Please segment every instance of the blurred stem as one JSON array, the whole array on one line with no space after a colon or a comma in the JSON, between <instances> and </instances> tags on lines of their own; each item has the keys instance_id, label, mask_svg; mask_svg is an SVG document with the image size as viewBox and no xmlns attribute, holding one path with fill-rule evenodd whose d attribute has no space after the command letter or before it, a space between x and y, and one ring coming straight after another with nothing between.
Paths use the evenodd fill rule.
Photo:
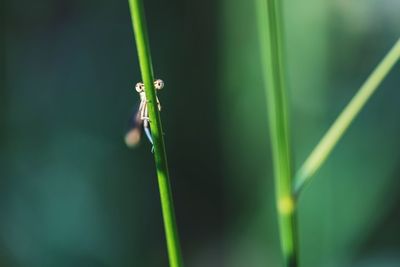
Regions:
<instances>
[{"instance_id":1,"label":"blurred stem","mask_svg":"<svg viewBox=\"0 0 400 267\"><path fill-rule=\"evenodd\" d=\"M308 157L297 173L295 181L295 196L299 195L306 184L308 184L310 180L315 173L323 164L347 129L365 105L400 57L400 38L393 47L387 54L380 63L370 75L352 99L326 133Z\"/></svg>"},{"instance_id":2,"label":"blurred stem","mask_svg":"<svg viewBox=\"0 0 400 267\"><path fill-rule=\"evenodd\" d=\"M159 187L163 218L166 236L169 261L171 267L182 267L183 265L180 246L173 205L172 193L170 183L169 176L166 153L160 116L157 105L155 88L153 83L154 79L149 42L147 31L144 9L143 4L141 0L129 0L130 8L136 43L142 77L145 87L145 92L148 104L151 131L154 144L154 155Z\"/></svg>"},{"instance_id":3,"label":"blurred stem","mask_svg":"<svg viewBox=\"0 0 400 267\"><path fill-rule=\"evenodd\" d=\"M256 0L257 7L258 25L261 54L261 59L263 67L264 86L266 91L269 120L269 128L271 141L275 183L275 192L280 232L280 237L282 250L286 266L294 267L298 266L297 235L296 227L297 227L295 214L296 204L293 197L292 180L291 152L289 138L288 111L287 106L285 80L284 49L283 40L282 13L280 0Z\"/></svg>"}]
</instances>

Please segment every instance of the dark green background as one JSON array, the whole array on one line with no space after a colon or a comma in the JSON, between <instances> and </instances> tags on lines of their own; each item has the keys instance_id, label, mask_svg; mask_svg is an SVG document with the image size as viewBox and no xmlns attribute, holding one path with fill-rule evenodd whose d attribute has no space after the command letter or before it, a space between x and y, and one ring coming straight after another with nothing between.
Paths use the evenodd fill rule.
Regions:
<instances>
[{"instance_id":1,"label":"dark green background","mask_svg":"<svg viewBox=\"0 0 400 267\"><path fill-rule=\"evenodd\" d=\"M95 266L168 266L156 179L150 146L145 140L134 150L126 149L123 139L129 116L139 97L133 89L140 76L127 1L23 1L1 0L0 126L0 267ZM145 2L155 75L165 81L165 89L158 94L164 108L162 114L177 216L186 267L243 267L282 266L273 199L273 186L265 98L262 86L256 29L255 7L253 1L228 0L216 1L151 1ZM302 197L299 214L302 266L313 267L400 267L400 174L399 65L397 65L357 119ZM284 1L292 137L295 156L295 167L299 166L337 115L400 35L400 2L393 0L335 1Z\"/></svg>"}]
</instances>

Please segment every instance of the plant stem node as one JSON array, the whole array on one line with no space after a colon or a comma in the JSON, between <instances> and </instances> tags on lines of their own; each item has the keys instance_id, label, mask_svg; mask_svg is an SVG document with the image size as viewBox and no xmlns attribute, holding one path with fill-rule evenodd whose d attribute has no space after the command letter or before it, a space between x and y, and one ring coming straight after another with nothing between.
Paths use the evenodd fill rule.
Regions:
<instances>
[{"instance_id":1,"label":"plant stem node","mask_svg":"<svg viewBox=\"0 0 400 267\"><path fill-rule=\"evenodd\" d=\"M285 196L279 200L278 207L279 213L284 215L288 215L293 213L294 209L294 201L292 197L290 196Z\"/></svg>"}]
</instances>

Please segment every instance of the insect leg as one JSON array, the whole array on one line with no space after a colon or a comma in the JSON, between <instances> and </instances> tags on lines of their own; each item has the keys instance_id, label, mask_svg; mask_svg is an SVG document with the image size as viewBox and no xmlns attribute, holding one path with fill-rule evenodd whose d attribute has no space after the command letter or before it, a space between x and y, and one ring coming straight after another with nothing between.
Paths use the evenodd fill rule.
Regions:
<instances>
[{"instance_id":1,"label":"insect leg","mask_svg":"<svg viewBox=\"0 0 400 267\"><path fill-rule=\"evenodd\" d=\"M161 105L159 100L157 96L156 98L157 102L158 110L161 111Z\"/></svg>"}]
</instances>

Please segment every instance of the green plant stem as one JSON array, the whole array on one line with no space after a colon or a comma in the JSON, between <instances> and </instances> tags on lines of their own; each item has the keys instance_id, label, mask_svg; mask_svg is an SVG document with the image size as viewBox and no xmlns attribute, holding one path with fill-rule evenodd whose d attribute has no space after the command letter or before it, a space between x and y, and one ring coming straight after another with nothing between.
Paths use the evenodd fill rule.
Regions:
<instances>
[{"instance_id":1,"label":"green plant stem","mask_svg":"<svg viewBox=\"0 0 400 267\"><path fill-rule=\"evenodd\" d=\"M286 97L283 34L281 8L279 0L256 0L257 6L258 25L261 54L261 61L263 66L264 82L267 98L269 121L269 127L274 169L275 187L275 191L279 224L281 245L285 263L286 266L294 267L298 266L297 235L296 227L297 227L295 211L295 201L293 197L292 182L291 152L289 138L289 130L287 102Z\"/></svg>"},{"instance_id":2,"label":"green plant stem","mask_svg":"<svg viewBox=\"0 0 400 267\"><path fill-rule=\"evenodd\" d=\"M148 103L149 114L151 131L154 144L154 154L158 180L160 195L164 225L170 266L173 267L182 267L183 265L179 240L173 205L172 193L170 183L167 161L166 153L160 116L157 105L155 88L153 83L154 79L150 50L143 4L141 0L129 0L131 14L136 43L142 77L145 87L145 92Z\"/></svg>"},{"instance_id":3,"label":"green plant stem","mask_svg":"<svg viewBox=\"0 0 400 267\"><path fill-rule=\"evenodd\" d=\"M323 164L347 129L357 116L392 68L399 59L400 57L400 38L393 47L387 54L380 63L370 75L352 99L326 133L308 157L297 173L295 181L295 196L299 195L304 186L308 183L315 173Z\"/></svg>"}]
</instances>

